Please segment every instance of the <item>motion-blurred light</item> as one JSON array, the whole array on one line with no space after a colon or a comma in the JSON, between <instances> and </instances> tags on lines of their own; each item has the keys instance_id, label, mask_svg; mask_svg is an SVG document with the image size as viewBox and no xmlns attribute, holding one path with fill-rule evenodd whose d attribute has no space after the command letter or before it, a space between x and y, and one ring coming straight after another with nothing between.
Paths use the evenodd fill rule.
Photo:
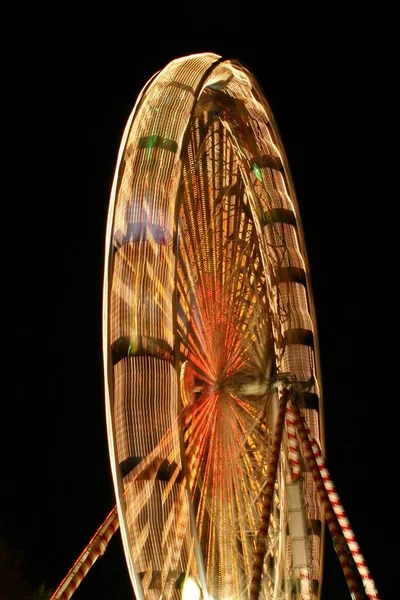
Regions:
<instances>
[{"instance_id":1,"label":"motion-blurred light","mask_svg":"<svg viewBox=\"0 0 400 600\"><path fill-rule=\"evenodd\" d=\"M191 577L187 577L184 582L182 590L182 600L200 600L200 596L201 594L200 589L198 585L195 580Z\"/></svg>"}]
</instances>

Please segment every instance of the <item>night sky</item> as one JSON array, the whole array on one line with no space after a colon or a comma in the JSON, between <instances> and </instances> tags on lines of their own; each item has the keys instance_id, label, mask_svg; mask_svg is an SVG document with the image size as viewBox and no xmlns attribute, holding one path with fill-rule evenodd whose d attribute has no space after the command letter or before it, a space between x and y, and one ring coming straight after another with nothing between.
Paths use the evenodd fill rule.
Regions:
<instances>
[{"instance_id":1,"label":"night sky","mask_svg":"<svg viewBox=\"0 0 400 600\"><path fill-rule=\"evenodd\" d=\"M377 53L374 35L385 33L371 15L358 16L349 21L338 15L304 15L304 26L298 28L296 17L258 15L227 15L216 22L212 15L196 27L168 28L160 15L142 38L138 20L101 26L89 22L78 26L74 18L61 40L53 33L47 49L49 91L45 93L46 136L30 146L39 181L34 190L19 172L14 183L23 193L21 203L10 201L14 224L8 238L17 252L12 255L7 289L8 313L4 315L7 335L5 403L7 419L2 422L3 474L0 492L0 540L10 557L23 557L17 571L29 588L56 588L115 503L107 447L104 405L101 332L105 226L110 192L120 140L137 95L150 77L174 58L206 50L243 61L259 81L275 115L290 164L305 235L316 309L321 356L326 432L326 462L382 599L391 600L392 559L389 547L390 532L398 523L391 509L394 464L389 430L398 393L390 343L396 312L394 266L397 253L389 189L391 176L380 132L383 115L375 100L387 91L382 66L385 50ZM77 600L133 600L119 532L73 596ZM322 600L345 600L350 597L328 530ZM47 178L48 161L55 162L55 182Z\"/></svg>"}]
</instances>

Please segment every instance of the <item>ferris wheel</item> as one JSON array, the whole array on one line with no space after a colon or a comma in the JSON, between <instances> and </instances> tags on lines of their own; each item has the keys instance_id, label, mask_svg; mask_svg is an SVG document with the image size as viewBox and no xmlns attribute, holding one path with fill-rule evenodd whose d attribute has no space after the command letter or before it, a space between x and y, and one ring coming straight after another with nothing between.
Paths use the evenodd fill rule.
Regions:
<instances>
[{"instance_id":1,"label":"ferris wheel","mask_svg":"<svg viewBox=\"0 0 400 600\"><path fill-rule=\"evenodd\" d=\"M229 600L315 600L320 598L325 520L329 526L353 598L361 598L350 567L349 548L371 599L379 598L349 525L322 458L324 447L323 409L316 323L301 221L288 164L272 112L256 79L239 60L226 60L209 52L176 59L151 78L140 94L126 126L120 148L110 203L106 243L103 328L107 426L111 465L125 556L136 600L182 599ZM115 529L115 511L110 518Z\"/></svg>"}]
</instances>

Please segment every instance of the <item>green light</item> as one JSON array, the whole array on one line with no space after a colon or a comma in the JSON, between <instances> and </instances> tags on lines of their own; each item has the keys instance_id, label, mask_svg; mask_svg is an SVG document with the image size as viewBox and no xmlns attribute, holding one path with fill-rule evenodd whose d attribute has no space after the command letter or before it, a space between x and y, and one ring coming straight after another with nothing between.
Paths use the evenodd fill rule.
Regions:
<instances>
[{"instance_id":1,"label":"green light","mask_svg":"<svg viewBox=\"0 0 400 600\"><path fill-rule=\"evenodd\" d=\"M258 180L262 181L262 174L261 170L255 162L253 165L253 171Z\"/></svg>"},{"instance_id":2,"label":"green light","mask_svg":"<svg viewBox=\"0 0 400 600\"><path fill-rule=\"evenodd\" d=\"M175 153L178 149L178 145L176 141L156 135L149 135L151 136L146 136L139 139L139 148L143 148L152 149L158 147L171 152Z\"/></svg>"},{"instance_id":3,"label":"green light","mask_svg":"<svg viewBox=\"0 0 400 600\"><path fill-rule=\"evenodd\" d=\"M267 212L264 212L263 216L264 218L264 223L267 224L271 224L271 220Z\"/></svg>"},{"instance_id":4,"label":"green light","mask_svg":"<svg viewBox=\"0 0 400 600\"><path fill-rule=\"evenodd\" d=\"M154 135L147 137L147 148L152 148L156 146L157 142L158 136Z\"/></svg>"}]
</instances>

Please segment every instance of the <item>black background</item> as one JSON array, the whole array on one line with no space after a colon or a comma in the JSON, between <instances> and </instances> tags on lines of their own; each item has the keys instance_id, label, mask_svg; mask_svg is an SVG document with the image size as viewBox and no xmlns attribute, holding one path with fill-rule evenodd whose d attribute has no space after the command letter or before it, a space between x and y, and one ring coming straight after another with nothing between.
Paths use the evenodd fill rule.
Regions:
<instances>
[{"instance_id":1,"label":"black background","mask_svg":"<svg viewBox=\"0 0 400 600\"><path fill-rule=\"evenodd\" d=\"M390 166L392 114L390 104L393 77L390 14L326 10L325 15L310 8L284 10L278 15L254 5L222 10L207 4L194 11L166 9L164 15L151 3L140 13L122 14L109 21L106 15L52 15L43 35L34 36L37 59L30 60L29 50L19 119L21 123L12 162L27 165L12 175L5 257L6 277L4 404L0 536L10 556L24 556L19 571L33 589L42 582L54 590L114 505L105 427L101 335L102 287L105 229L109 197L121 135L137 95L150 77L176 57L209 50L244 62L260 82L277 121L293 175L306 240L318 322L325 410L327 464L382 599L389 600L393 571L390 545L397 523L391 499L395 493L394 439L390 433L397 414L396 353L396 169ZM78 600L133 599L119 532L73 596ZM322 600L345 600L350 595L328 532Z\"/></svg>"}]
</instances>

